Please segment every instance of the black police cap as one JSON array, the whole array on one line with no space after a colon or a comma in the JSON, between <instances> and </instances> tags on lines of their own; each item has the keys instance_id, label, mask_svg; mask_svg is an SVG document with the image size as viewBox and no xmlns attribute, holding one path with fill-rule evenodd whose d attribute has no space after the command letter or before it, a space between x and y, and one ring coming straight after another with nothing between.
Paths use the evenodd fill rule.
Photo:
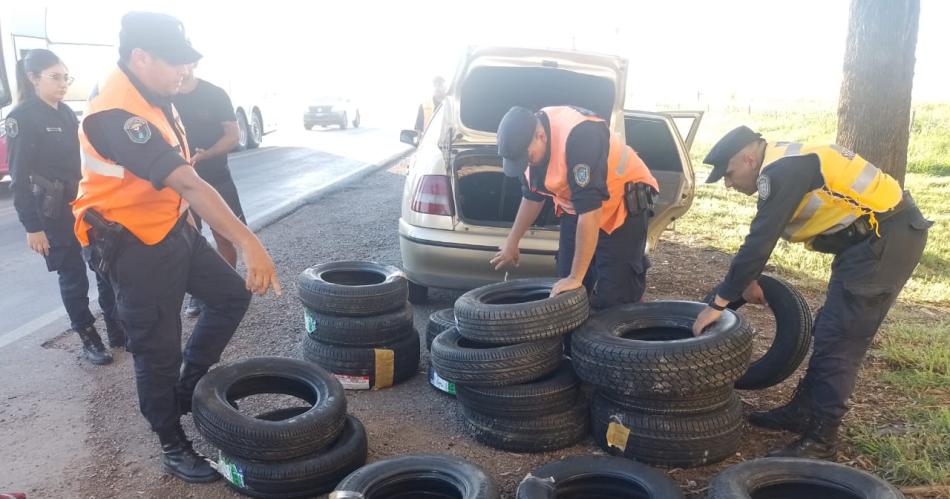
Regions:
<instances>
[{"instance_id":1,"label":"black police cap","mask_svg":"<svg viewBox=\"0 0 950 499\"><path fill-rule=\"evenodd\" d=\"M119 39L120 53L125 54L130 53L133 48L140 48L172 65L179 65L195 63L203 56L194 49L185 34L184 27L180 20L170 15L152 12L128 12L122 19Z\"/></svg>"},{"instance_id":2,"label":"black police cap","mask_svg":"<svg viewBox=\"0 0 950 499\"><path fill-rule=\"evenodd\" d=\"M506 113L499 124L497 133L498 153L503 159L503 169L506 176L517 177L523 175L528 165L528 148L534 135L538 121L534 112L529 109L519 106L514 106Z\"/></svg>"},{"instance_id":3,"label":"black police cap","mask_svg":"<svg viewBox=\"0 0 950 499\"><path fill-rule=\"evenodd\" d=\"M739 126L729 132L718 141L712 148L703 161L705 163L714 166L705 183L712 183L716 182L724 176L727 170L730 159L747 145L761 138L761 134L757 133L745 126Z\"/></svg>"}]
</instances>

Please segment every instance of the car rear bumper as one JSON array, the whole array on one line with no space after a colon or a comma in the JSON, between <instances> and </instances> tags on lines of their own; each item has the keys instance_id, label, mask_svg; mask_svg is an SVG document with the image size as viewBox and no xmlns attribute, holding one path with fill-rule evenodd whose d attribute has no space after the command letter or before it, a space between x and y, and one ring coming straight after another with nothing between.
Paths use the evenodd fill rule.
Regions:
<instances>
[{"instance_id":1,"label":"car rear bumper","mask_svg":"<svg viewBox=\"0 0 950 499\"><path fill-rule=\"evenodd\" d=\"M308 126L317 125L336 125L341 123L343 118L342 113L304 113L303 120L304 124Z\"/></svg>"},{"instance_id":2,"label":"car rear bumper","mask_svg":"<svg viewBox=\"0 0 950 499\"><path fill-rule=\"evenodd\" d=\"M489 262L504 241L504 236L477 235L463 235L456 231L433 229L412 226L400 219L400 248L404 270L411 281L422 286L466 290L504 280L506 271L494 271ZM508 279L532 277L555 277L555 257L557 250L557 240L537 240L523 241L519 266L508 270Z\"/></svg>"}]
</instances>

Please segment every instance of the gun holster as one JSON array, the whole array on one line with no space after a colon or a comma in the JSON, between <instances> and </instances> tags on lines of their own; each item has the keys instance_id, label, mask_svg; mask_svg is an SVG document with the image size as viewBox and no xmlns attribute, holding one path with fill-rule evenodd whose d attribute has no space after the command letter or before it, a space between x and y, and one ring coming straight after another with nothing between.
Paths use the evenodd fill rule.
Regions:
<instances>
[{"instance_id":1,"label":"gun holster","mask_svg":"<svg viewBox=\"0 0 950 499\"><path fill-rule=\"evenodd\" d=\"M120 224L106 220L99 213L89 208L83 214L83 218L91 227L88 233L90 243L94 248L99 260L93 258L91 262L101 274L108 274L117 257L119 251L128 229Z\"/></svg>"},{"instance_id":2,"label":"gun holster","mask_svg":"<svg viewBox=\"0 0 950 499\"><path fill-rule=\"evenodd\" d=\"M65 183L59 180L51 180L45 177L33 173L31 176L34 196L40 201L40 213L42 217L54 220L59 219L63 214L65 207L65 195L66 187Z\"/></svg>"},{"instance_id":3,"label":"gun holster","mask_svg":"<svg viewBox=\"0 0 950 499\"><path fill-rule=\"evenodd\" d=\"M628 213L632 218L646 212L648 217L654 216L655 200L654 200L656 193L652 186L644 183L639 183L627 182L624 187L624 199Z\"/></svg>"}]
</instances>

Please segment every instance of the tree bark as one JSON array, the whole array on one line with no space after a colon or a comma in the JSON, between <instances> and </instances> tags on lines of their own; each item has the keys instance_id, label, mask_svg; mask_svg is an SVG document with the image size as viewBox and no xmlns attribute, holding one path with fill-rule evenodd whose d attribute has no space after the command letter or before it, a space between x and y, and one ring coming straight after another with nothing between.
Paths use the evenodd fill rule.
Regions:
<instances>
[{"instance_id":1,"label":"tree bark","mask_svg":"<svg viewBox=\"0 0 950 499\"><path fill-rule=\"evenodd\" d=\"M837 143L855 152L895 178L903 185L906 170L910 120L911 99L920 8L920 0L852 0L838 111Z\"/></svg>"}]
</instances>

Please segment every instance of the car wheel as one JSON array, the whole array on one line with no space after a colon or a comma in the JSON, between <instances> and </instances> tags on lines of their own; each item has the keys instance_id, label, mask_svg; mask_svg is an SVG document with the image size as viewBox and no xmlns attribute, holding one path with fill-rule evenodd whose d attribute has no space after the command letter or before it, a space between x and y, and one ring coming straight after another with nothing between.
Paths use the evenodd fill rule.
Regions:
<instances>
[{"instance_id":1,"label":"car wheel","mask_svg":"<svg viewBox=\"0 0 950 499\"><path fill-rule=\"evenodd\" d=\"M355 128L359 128L361 121L360 114L357 110L355 119L353 121L353 127Z\"/></svg>"},{"instance_id":2,"label":"car wheel","mask_svg":"<svg viewBox=\"0 0 950 499\"><path fill-rule=\"evenodd\" d=\"M239 139L237 144L235 150L240 151L246 150L248 145L248 136L249 136L247 119L243 112L239 112L237 115L237 121L239 132Z\"/></svg>"},{"instance_id":3,"label":"car wheel","mask_svg":"<svg viewBox=\"0 0 950 499\"><path fill-rule=\"evenodd\" d=\"M347 129L349 124L348 116L347 115L344 111L340 125L340 129L343 130Z\"/></svg>"},{"instance_id":4,"label":"car wheel","mask_svg":"<svg viewBox=\"0 0 950 499\"><path fill-rule=\"evenodd\" d=\"M263 126L261 117L256 111L252 112L249 128L247 147L249 149L257 148L262 143L263 137Z\"/></svg>"}]
</instances>

